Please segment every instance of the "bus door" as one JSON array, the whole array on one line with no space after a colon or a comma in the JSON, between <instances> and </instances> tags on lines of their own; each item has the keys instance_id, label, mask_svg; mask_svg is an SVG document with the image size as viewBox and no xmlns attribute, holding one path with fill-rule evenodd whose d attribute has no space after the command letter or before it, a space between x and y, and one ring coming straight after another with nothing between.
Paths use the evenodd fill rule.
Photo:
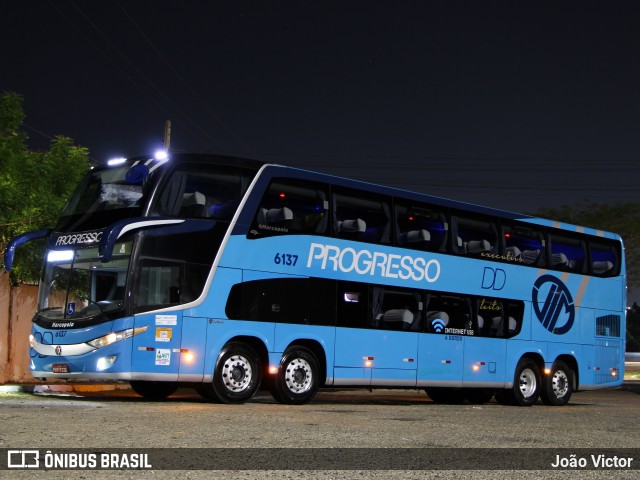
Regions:
<instances>
[{"instance_id":1,"label":"bus door","mask_svg":"<svg viewBox=\"0 0 640 480\"><path fill-rule=\"evenodd\" d=\"M179 376L178 380L182 382L202 382L205 368L207 335L207 329L209 324L213 323L213 319L184 315L182 325L180 355Z\"/></svg>"},{"instance_id":2,"label":"bus door","mask_svg":"<svg viewBox=\"0 0 640 480\"><path fill-rule=\"evenodd\" d=\"M464 355L463 380L463 385L467 387L490 388L501 388L504 386L505 376L506 340L503 338L492 338L476 336L465 338Z\"/></svg>"},{"instance_id":3,"label":"bus door","mask_svg":"<svg viewBox=\"0 0 640 480\"><path fill-rule=\"evenodd\" d=\"M132 368L132 379L154 380L161 381L177 381L180 366L181 352L182 311L176 311L164 313L135 315L134 328L147 327L146 331L133 337ZM144 376L152 373L150 377Z\"/></svg>"},{"instance_id":4,"label":"bus door","mask_svg":"<svg viewBox=\"0 0 640 480\"><path fill-rule=\"evenodd\" d=\"M417 386L450 387L460 387L462 383L465 337L463 330L471 315L471 303L469 299L461 297L442 294L429 294L427 298L427 304L425 313L426 333L420 335L418 345L419 352L417 382Z\"/></svg>"},{"instance_id":5,"label":"bus door","mask_svg":"<svg viewBox=\"0 0 640 480\"><path fill-rule=\"evenodd\" d=\"M424 308L423 296L421 292L390 287L371 287L370 292L370 320L372 329L370 334L375 338L370 347L372 371L372 385L403 386L415 386L418 361L418 336L423 324Z\"/></svg>"},{"instance_id":6,"label":"bus door","mask_svg":"<svg viewBox=\"0 0 640 480\"><path fill-rule=\"evenodd\" d=\"M369 315L369 289L367 284L352 282L338 282L337 289L337 324L335 340L334 377L334 385L370 385L372 367L375 356L372 350L379 332L365 328L367 324Z\"/></svg>"},{"instance_id":7,"label":"bus door","mask_svg":"<svg viewBox=\"0 0 640 480\"><path fill-rule=\"evenodd\" d=\"M423 313L420 293L398 288L369 287L363 284L352 282L338 282L338 314L336 334L334 384L406 386L415 386L418 360L418 331L421 327Z\"/></svg>"},{"instance_id":8,"label":"bus door","mask_svg":"<svg viewBox=\"0 0 640 480\"><path fill-rule=\"evenodd\" d=\"M474 316L470 326L474 337L466 337L464 357L463 384L468 387L491 388L502 388L507 377L506 366L507 339L518 335L521 331L524 312L524 302L483 297L478 297L475 301Z\"/></svg>"}]
</instances>

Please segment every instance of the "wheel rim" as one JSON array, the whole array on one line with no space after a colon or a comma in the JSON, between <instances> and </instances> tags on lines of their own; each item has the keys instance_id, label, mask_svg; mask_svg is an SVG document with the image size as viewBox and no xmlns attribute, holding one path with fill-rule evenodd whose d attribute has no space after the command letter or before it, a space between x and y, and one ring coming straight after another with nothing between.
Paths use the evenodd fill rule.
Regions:
<instances>
[{"instance_id":1,"label":"wheel rim","mask_svg":"<svg viewBox=\"0 0 640 480\"><path fill-rule=\"evenodd\" d=\"M519 387L520 391L524 398L528 398L534 395L536 391L537 386L537 382L535 374L531 369L526 369L521 372L519 379Z\"/></svg>"},{"instance_id":2,"label":"wheel rim","mask_svg":"<svg viewBox=\"0 0 640 480\"><path fill-rule=\"evenodd\" d=\"M562 370L557 370L553 375L551 381L552 386L552 390L556 398L560 398L564 397L567 393L569 389L569 379L566 373Z\"/></svg>"},{"instance_id":3,"label":"wheel rim","mask_svg":"<svg viewBox=\"0 0 640 480\"><path fill-rule=\"evenodd\" d=\"M222 367L222 379L224 384L227 389L233 392L241 392L249 388L253 375L251 364L247 358L241 355L233 355L225 361Z\"/></svg>"},{"instance_id":4,"label":"wheel rim","mask_svg":"<svg viewBox=\"0 0 640 480\"><path fill-rule=\"evenodd\" d=\"M313 375L311 365L305 360L301 358L295 358L287 365L284 374L285 383L288 389L292 392L298 394L304 393L310 390L313 382Z\"/></svg>"}]
</instances>

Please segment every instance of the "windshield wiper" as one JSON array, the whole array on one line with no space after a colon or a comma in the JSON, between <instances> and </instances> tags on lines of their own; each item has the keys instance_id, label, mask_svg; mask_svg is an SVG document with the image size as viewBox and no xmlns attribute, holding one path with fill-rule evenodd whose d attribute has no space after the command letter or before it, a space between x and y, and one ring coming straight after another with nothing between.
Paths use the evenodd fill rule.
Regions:
<instances>
[{"instance_id":1,"label":"windshield wiper","mask_svg":"<svg viewBox=\"0 0 640 480\"><path fill-rule=\"evenodd\" d=\"M87 297L83 297L78 295L75 296L81 300L85 300L91 304L93 304L97 306L102 314L106 313L101 304L95 301L94 301Z\"/></svg>"}]
</instances>

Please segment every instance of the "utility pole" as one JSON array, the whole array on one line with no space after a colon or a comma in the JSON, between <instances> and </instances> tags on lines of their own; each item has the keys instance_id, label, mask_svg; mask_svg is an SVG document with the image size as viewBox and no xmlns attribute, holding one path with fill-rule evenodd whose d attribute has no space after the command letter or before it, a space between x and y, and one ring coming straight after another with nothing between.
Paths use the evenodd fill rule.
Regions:
<instances>
[{"instance_id":1,"label":"utility pole","mask_svg":"<svg viewBox=\"0 0 640 480\"><path fill-rule=\"evenodd\" d=\"M169 151L170 147L171 127L171 123L170 119L165 121L164 134L164 147L166 151Z\"/></svg>"}]
</instances>

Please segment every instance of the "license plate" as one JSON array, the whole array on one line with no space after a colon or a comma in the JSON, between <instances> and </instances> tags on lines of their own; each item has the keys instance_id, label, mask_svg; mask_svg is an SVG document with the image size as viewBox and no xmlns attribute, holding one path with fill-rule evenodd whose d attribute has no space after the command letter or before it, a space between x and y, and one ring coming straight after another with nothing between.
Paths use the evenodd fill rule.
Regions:
<instances>
[{"instance_id":1,"label":"license plate","mask_svg":"<svg viewBox=\"0 0 640 480\"><path fill-rule=\"evenodd\" d=\"M55 373L69 373L69 371L68 364L53 364L52 367L52 372Z\"/></svg>"}]
</instances>

